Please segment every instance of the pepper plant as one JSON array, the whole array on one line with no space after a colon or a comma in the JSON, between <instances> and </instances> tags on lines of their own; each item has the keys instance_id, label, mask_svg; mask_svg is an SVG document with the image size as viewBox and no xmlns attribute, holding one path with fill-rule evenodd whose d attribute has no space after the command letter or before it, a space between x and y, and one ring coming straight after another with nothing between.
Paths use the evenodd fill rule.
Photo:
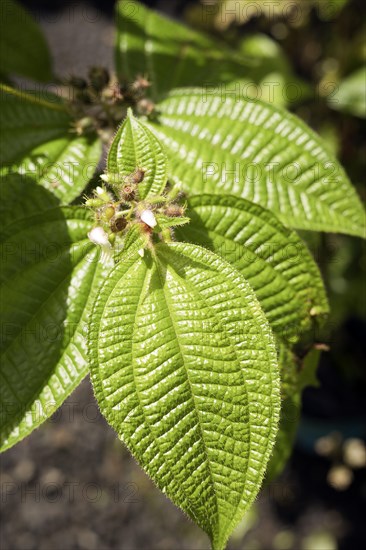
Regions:
<instances>
[{"instance_id":1,"label":"pepper plant","mask_svg":"<svg viewBox=\"0 0 366 550\"><path fill-rule=\"evenodd\" d=\"M9 449L48 418L89 372L101 411L157 486L207 533L215 550L225 548L229 536L254 501L265 478L270 481L283 469L295 437L302 387L314 382L319 350L315 337L329 309L319 268L295 230L320 230L365 237L364 210L347 176L326 145L309 127L284 109L260 100L222 92L234 82L256 82L261 76L251 60L136 3L118 3L117 10L116 77L99 67L91 68L87 79L78 76L53 78L48 53L38 27L24 18L26 43L20 59L8 43L19 25L18 6L9 2L8 31L3 44L1 102L2 134L1 167L2 251L4 262L2 281L1 450ZM57 83L69 94L53 94L35 84L28 92L10 85L14 74ZM103 149L108 159L103 166Z\"/></svg>"}]
</instances>

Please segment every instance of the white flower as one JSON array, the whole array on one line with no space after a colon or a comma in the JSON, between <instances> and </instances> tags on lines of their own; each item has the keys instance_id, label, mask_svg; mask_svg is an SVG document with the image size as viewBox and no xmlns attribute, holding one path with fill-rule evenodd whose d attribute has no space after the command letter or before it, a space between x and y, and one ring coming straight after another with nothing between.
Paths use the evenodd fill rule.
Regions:
<instances>
[{"instance_id":1,"label":"white flower","mask_svg":"<svg viewBox=\"0 0 366 550\"><path fill-rule=\"evenodd\" d=\"M101 255L100 260L104 265L111 264L113 261L112 246L108 239L108 235L101 226L97 226L92 229L88 234L88 238L95 244L101 246Z\"/></svg>"},{"instance_id":2,"label":"white flower","mask_svg":"<svg viewBox=\"0 0 366 550\"><path fill-rule=\"evenodd\" d=\"M142 211L140 216L142 221L147 225L152 228L154 228L157 224L157 222L153 212L151 210L147 209Z\"/></svg>"}]
</instances>

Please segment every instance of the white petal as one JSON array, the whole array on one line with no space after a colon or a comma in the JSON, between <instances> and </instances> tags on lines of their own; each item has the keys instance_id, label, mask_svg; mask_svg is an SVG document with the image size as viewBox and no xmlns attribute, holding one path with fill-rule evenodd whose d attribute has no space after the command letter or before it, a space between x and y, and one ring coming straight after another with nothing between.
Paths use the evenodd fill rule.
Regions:
<instances>
[{"instance_id":1,"label":"white petal","mask_svg":"<svg viewBox=\"0 0 366 550\"><path fill-rule=\"evenodd\" d=\"M88 237L93 243L104 247L111 248L111 244L108 239L108 235L107 234L102 227L98 226L96 227L95 227L88 233Z\"/></svg>"},{"instance_id":2,"label":"white petal","mask_svg":"<svg viewBox=\"0 0 366 550\"><path fill-rule=\"evenodd\" d=\"M138 250L138 253L141 257L142 259L144 256L144 249L142 248Z\"/></svg>"},{"instance_id":3,"label":"white petal","mask_svg":"<svg viewBox=\"0 0 366 550\"><path fill-rule=\"evenodd\" d=\"M92 229L88 234L89 239L95 244L99 245L101 248L101 252L100 259L101 263L107 266L113 266L113 253L112 246L108 239L108 235L107 234L102 227L99 226Z\"/></svg>"},{"instance_id":4,"label":"white petal","mask_svg":"<svg viewBox=\"0 0 366 550\"><path fill-rule=\"evenodd\" d=\"M147 225L152 228L154 228L157 224L154 214L152 211L147 209L147 210L142 211L141 216L141 220Z\"/></svg>"}]
</instances>

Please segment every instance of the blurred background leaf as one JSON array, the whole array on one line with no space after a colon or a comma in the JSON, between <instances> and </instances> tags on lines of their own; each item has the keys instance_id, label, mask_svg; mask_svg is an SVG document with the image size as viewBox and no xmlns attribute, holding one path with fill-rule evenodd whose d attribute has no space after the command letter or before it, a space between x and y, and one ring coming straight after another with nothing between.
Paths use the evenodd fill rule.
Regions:
<instances>
[{"instance_id":1,"label":"blurred background leaf","mask_svg":"<svg viewBox=\"0 0 366 550\"><path fill-rule=\"evenodd\" d=\"M40 28L34 18L15 0L2 0L0 10L0 73L4 75L19 75L27 77L37 81L46 82L52 80L52 63L50 53L46 41Z\"/></svg>"}]
</instances>

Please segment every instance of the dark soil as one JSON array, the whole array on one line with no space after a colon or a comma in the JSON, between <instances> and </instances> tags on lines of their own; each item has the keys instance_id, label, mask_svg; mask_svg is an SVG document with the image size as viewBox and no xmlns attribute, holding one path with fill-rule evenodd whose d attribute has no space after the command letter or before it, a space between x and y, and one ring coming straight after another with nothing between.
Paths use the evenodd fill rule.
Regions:
<instances>
[{"instance_id":1,"label":"dark soil","mask_svg":"<svg viewBox=\"0 0 366 550\"><path fill-rule=\"evenodd\" d=\"M1 550L207 550L209 546L205 535L162 495L137 464L100 414L88 380L85 380L52 418L22 442L2 455L1 464L1 482L2 492L1 513L2 519ZM357 550L366 547L366 534L363 517L366 492L366 475L364 470L356 472L353 482L345 492L337 491L326 483L330 462L315 455L297 449L285 474L262 491L253 514L240 526L229 546L230 550L249 549L253 550L318 549ZM307 537L327 533L330 540L325 540L327 546L307 546ZM246 524L252 527L246 535Z\"/></svg>"}]
</instances>

